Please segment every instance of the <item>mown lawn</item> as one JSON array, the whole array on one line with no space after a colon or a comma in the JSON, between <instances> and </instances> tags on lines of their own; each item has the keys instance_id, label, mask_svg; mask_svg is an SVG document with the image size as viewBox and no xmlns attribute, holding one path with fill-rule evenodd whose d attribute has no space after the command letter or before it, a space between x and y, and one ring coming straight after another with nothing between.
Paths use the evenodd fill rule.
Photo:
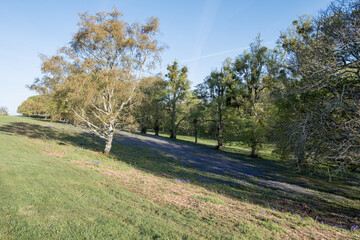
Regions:
<instances>
[{"instance_id":1,"label":"mown lawn","mask_svg":"<svg viewBox=\"0 0 360 240\"><path fill-rule=\"evenodd\" d=\"M356 239L360 237L359 231L351 231L319 223L311 218L303 218L299 215L281 211L250 202L246 199L239 199L196 184L181 182L177 179L152 171L155 161L163 161L155 158L150 149L139 149L114 144L114 154L108 157L101 155L102 143L90 137L81 130L70 125L19 117L0 117L0 239ZM151 167L145 168L151 162Z\"/></svg>"},{"instance_id":2,"label":"mown lawn","mask_svg":"<svg viewBox=\"0 0 360 240\"><path fill-rule=\"evenodd\" d=\"M225 142L223 151L237 153L250 156L251 150L251 148L247 145L239 141L234 141L232 142ZM275 148L269 144L263 144L262 148L259 151L259 155L260 157L269 159L274 160L279 160L271 154L273 150ZM213 139L206 138L202 138L198 137L198 142L197 144L210 147L211 148L215 147L217 145L217 141ZM177 134L177 139L173 141L178 141L188 143L194 143L195 139L195 137L186 135ZM168 138L171 134L164 132L160 132L159 136ZM153 132L149 130L149 134L153 134Z\"/></svg>"}]
</instances>

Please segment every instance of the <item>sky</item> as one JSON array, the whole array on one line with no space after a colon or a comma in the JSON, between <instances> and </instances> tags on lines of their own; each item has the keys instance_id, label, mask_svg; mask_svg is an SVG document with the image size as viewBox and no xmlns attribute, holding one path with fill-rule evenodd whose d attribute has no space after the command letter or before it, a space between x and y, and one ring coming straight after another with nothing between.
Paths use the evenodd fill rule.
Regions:
<instances>
[{"instance_id":1,"label":"sky","mask_svg":"<svg viewBox=\"0 0 360 240\"><path fill-rule=\"evenodd\" d=\"M265 44L269 47L273 47L282 32L286 31L293 21L303 14L316 15L320 9L325 9L331 1L327 0L180 0L140 0L136 1L124 0L33 0L0 0L0 106L7 106L11 115L15 115L18 106L25 100L36 93L27 89L25 85L30 85L36 77L41 77L39 53L49 56L56 54L57 50L70 42L73 34L77 31L78 14L86 11L90 14L105 11L111 11L115 5L123 15L123 19L127 22L144 22L149 16L159 17L160 27L159 41L167 46L166 50L162 53L162 61L157 70L166 73L166 66L176 60L182 65L186 65L189 70L188 77L193 87L202 82L211 71L220 68L224 60L228 57L234 58L245 51L259 32Z\"/></svg>"}]
</instances>

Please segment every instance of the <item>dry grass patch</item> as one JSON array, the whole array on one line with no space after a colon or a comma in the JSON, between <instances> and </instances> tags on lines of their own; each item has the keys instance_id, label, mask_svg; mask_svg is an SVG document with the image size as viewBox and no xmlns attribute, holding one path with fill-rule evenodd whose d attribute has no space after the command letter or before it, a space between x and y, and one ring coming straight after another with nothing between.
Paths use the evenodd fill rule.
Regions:
<instances>
[{"instance_id":1,"label":"dry grass patch","mask_svg":"<svg viewBox=\"0 0 360 240\"><path fill-rule=\"evenodd\" d=\"M233 198L214 193L204 188L194 185L186 183L182 183L162 177L155 176L136 169L122 171L111 169L88 162L80 161L72 161L85 167L91 168L116 180L113 184L118 184L132 192L136 193L161 205L174 207L180 210L189 209L197 213L201 219L217 226L222 226L231 227L235 230L244 225L250 224L276 232L283 239L354 239L354 236L345 231L332 227L330 231L328 226L322 225L310 219L304 220L300 220L298 216L262 208L256 205L240 201ZM117 165L113 163L109 165Z\"/></svg>"}]
</instances>

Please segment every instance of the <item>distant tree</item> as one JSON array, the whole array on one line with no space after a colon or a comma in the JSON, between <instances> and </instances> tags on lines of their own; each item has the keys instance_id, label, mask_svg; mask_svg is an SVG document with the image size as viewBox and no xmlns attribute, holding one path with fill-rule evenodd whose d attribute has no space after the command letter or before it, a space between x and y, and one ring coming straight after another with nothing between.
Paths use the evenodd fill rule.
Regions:
<instances>
[{"instance_id":1,"label":"distant tree","mask_svg":"<svg viewBox=\"0 0 360 240\"><path fill-rule=\"evenodd\" d=\"M231 59L229 58L225 60L220 71L212 71L210 75L206 78L204 82L198 86L198 91L201 95L206 105L207 110L212 119L210 120L216 122L216 134L217 144L216 148L220 150L224 148L223 144L224 140L224 118L227 102L229 95L228 96L232 84L234 75L232 71Z\"/></svg>"},{"instance_id":2,"label":"distant tree","mask_svg":"<svg viewBox=\"0 0 360 240\"><path fill-rule=\"evenodd\" d=\"M135 110L135 114L136 120L139 124L141 133L146 133L149 128L153 128L155 132L155 135L159 136L160 127L163 123L165 116L165 104L166 90L167 82L160 77L149 77L146 81L142 81L140 85L140 89L141 99Z\"/></svg>"},{"instance_id":3,"label":"distant tree","mask_svg":"<svg viewBox=\"0 0 360 240\"><path fill-rule=\"evenodd\" d=\"M26 100L18 107L17 112L25 116L36 117L45 118L49 118L51 115L50 111L49 106L50 99L44 95L35 95L37 96L32 96L30 97Z\"/></svg>"},{"instance_id":4,"label":"distant tree","mask_svg":"<svg viewBox=\"0 0 360 240\"><path fill-rule=\"evenodd\" d=\"M130 24L121 20L121 13L116 10L108 13L98 13L92 16L85 13L80 15L79 27L73 38L70 46L62 48L59 55L44 60L42 66L43 78L36 80L32 87L37 90L52 92L54 96L61 95L60 101L65 101L78 120L86 125L91 132L104 139L106 143L104 153L108 154L111 150L114 133L116 127L127 122L133 122L132 108L137 99L139 91L139 84L143 74L153 67L162 49L156 38L158 30L158 19L153 17L148 19L146 23L142 25L137 23Z\"/></svg>"},{"instance_id":5,"label":"distant tree","mask_svg":"<svg viewBox=\"0 0 360 240\"><path fill-rule=\"evenodd\" d=\"M170 129L171 133L170 138L176 139L176 132L179 125L186 117L184 116L179 117L182 113L182 105L185 101L189 93L190 86L190 82L187 78L187 74L188 70L185 66L180 69L178 64L175 60L174 63L167 67L168 72L166 75L167 83L167 99L166 97L167 104L167 108L170 113L170 120L171 118Z\"/></svg>"},{"instance_id":6,"label":"distant tree","mask_svg":"<svg viewBox=\"0 0 360 240\"><path fill-rule=\"evenodd\" d=\"M7 107L1 106L0 109L0 116L8 116L9 114L8 115L8 111Z\"/></svg>"},{"instance_id":7,"label":"distant tree","mask_svg":"<svg viewBox=\"0 0 360 240\"><path fill-rule=\"evenodd\" d=\"M187 102L187 106L188 110L187 109L188 115L188 119L190 123L192 130L192 134L194 135L196 144L198 141L200 123L204 122L205 118L204 113L205 115L205 106L201 100L200 97L196 91L192 91L190 97Z\"/></svg>"}]
</instances>

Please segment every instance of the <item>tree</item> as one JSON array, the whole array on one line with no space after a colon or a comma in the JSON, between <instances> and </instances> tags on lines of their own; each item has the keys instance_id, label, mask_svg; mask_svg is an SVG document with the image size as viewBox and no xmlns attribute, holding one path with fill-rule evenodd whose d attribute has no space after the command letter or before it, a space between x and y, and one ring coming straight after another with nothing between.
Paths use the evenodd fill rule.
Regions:
<instances>
[{"instance_id":1,"label":"tree","mask_svg":"<svg viewBox=\"0 0 360 240\"><path fill-rule=\"evenodd\" d=\"M345 0L334 2L316 18L303 17L293 23L293 27L286 33L282 35L280 40L288 55L287 63L292 75L285 84L286 88L282 95L287 99L279 102L280 107L291 108L291 114L284 115L279 124L287 129L281 128L284 136L288 136L286 143L279 141L278 147L283 156L294 161L299 168L310 165L326 169L330 174L358 168L360 164L360 110L360 57L359 52L360 34L359 30L360 20L360 5L358 1Z\"/></svg>"},{"instance_id":2,"label":"tree","mask_svg":"<svg viewBox=\"0 0 360 240\"><path fill-rule=\"evenodd\" d=\"M250 50L237 57L234 63L234 72L236 76L236 87L233 88L233 97L242 119L242 141L248 143L251 148L251 157L258 157L258 151L265 139L266 133L266 106L269 102L264 100L267 99L272 85L285 74L282 65L282 54L277 50L270 50L263 46L262 41L259 34L253 43L250 44Z\"/></svg>"},{"instance_id":3,"label":"tree","mask_svg":"<svg viewBox=\"0 0 360 240\"><path fill-rule=\"evenodd\" d=\"M7 107L1 106L0 109L0 116L8 116L9 114L8 115L8 111Z\"/></svg>"},{"instance_id":4,"label":"tree","mask_svg":"<svg viewBox=\"0 0 360 240\"><path fill-rule=\"evenodd\" d=\"M51 92L55 96L60 93L62 102L65 98L66 103L78 120L86 125L91 132L104 139L106 143L104 153L108 154L111 150L114 133L116 127L129 121L134 121L131 111L134 104L137 100L138 87L144 71L150 70L158 59L162 49L156 38L158 30L158 18L150 17L144 25L136 23L130 24L121 20L121 13L116 10L108 13L102 12L92 16L85 13L80 15L79 27L73 38L69 47L61 48L59 55L43 60L42 69L44 77L36 80L31 88L46 92Z\"/></svg>"},{"instance_id":5,"label":"tree","mask_svg":"<svg viewBox=\"0 0 360 240\"><path fill-rule=\"evenodd\" d=\"M185 66L180 69L178 64L175 60L172 65L168 65L167 70L169 71L166 75L167 80L168 84L167 89L167 98L168 110L170 113L171 121L170 126L171 133L170 138L176 139L176 132L179 125L185 118L184 116L180 118L179 117L182 111L181 106L186 99L189 93L190 86L190 82L187 78L187 74L188 70L186 66Z\"/></svg>"},{"instance_id":6,"label":"tree","mask_svg":"<svg viewBox=\"0 0 360 240\"><path fill-rule=\"evenodd\" d=\"M225 60L220 71L212 71L210 75L206 78L204 82L198 86L198 90L207 104L207 109L211 112L210 115L214 117L212 119L216 124L216 134L217 144L216 148L220 150L224 148L223 144L224 138L224 120L225 110L234 75L232 71L231 59L229 58Z\"/></svg>"},{"instance_id":7,"label":"tree","mask_svg":"<svg viewBox=\"0 0 360 240\"><path fill-rule=\"evenodd\" d=\"M191 96L188 101L187 106L188 104L188 118L191 125L192 131L194 135L195 139L195 143L197 143L198 142L199 130L200 125L204 120L205 107L203 102L199 99L200 97L196 91L191 91Z\"/></svg>"},{"instance_id":8,"label":"tree","mask_svg":"<svg viewBox=\"0 0 360 240\"><path fill-rule=\"evenodd\" d=\"M146 133L148 128L153 128L157 137L159 135L160 127L164 121L165 115L165 104L166 90L167 82L163 80L159 75L155 77L151 77L145 81L142 81L143 84L140 84L141 100L137 106L135 111L136 121L139 123L141 132Z\"/></svg>"},{"instance_id":9,"label":"tree","mask_svg":"<svg viewBox=\"0 0 360 240\"><path fill-rule=\"evenodd\" d=\"M37 96L32 96L30 97L26 100L18 107L17 112L25 116L47 118L51 116L49 106L49 98L48 98L44 95L35 95Z\"/></svg>"}]
</instances>

